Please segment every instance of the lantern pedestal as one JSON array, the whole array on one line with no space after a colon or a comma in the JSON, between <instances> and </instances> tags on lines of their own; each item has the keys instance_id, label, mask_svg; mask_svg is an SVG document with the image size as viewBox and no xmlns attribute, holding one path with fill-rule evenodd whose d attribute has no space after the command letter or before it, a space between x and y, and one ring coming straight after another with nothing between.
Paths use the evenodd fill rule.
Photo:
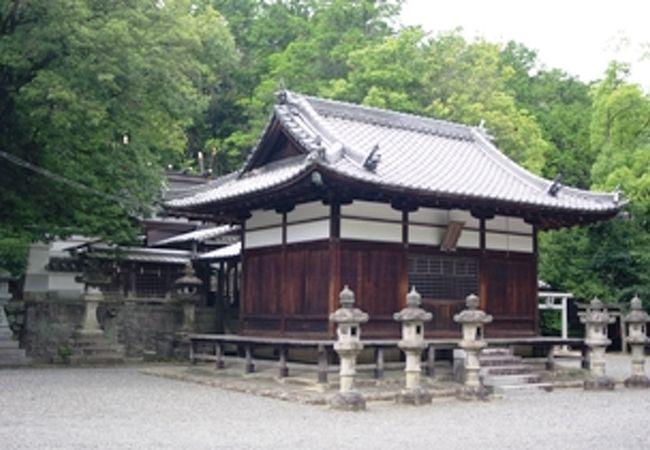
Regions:
<instances>
[{"instance_id":1,"label":"lantern pedestal","mask_svg":"<svg viewBox=\"0 0 650 450\"><path fill-rule=\"evenodd\" d=\"M421 308L421 296L413 287L407 296L407 306L399 312L394 314L394 320L402 323L402 339L398 342L398 346L405 354L406 359L405 374L405 388L395 397L398 403L417 405L431 403L432 397L428 391L421 387L421 353L427 346L424 340L424 322L432 320L432 314Z\"/></svg>"},{"instance_id":2,"label":"lantern pedestal","mask_svg":"<svg viewBox=\"0 0 650 450\"><path fill-rule=\"evenodd\" d=\"M464 366L464 386L457 393L457 397L462 400L488 400L490 391L484 387L479 376L480 368L479 356L481 351L487 344L484 339L483 329L484 325L492 322L493 317L478 308L480 303L479 298L473 294L466 297L466 309L454 316L454 321L461 324L462 328L463 338L458 345L465 353Z\"/></svg>"},{"instance_id":3,"label":"lantern pedestal","mask_svg":"<svg viewBox=\"0 0 650 450\"><path fill-rule=\"evenodd\" d=\"M363 348L360 338L361 334L360 324L368 321L368 315L359 309L354 307L354 294L346 285L339 295L341 307L329 316L329 321L337 324L337 341L334 345L334 349L338 354L340 362L340 369L339 373L340 381L339 392L330 399L330 408L347 411L356 411L365 410L366 404L362 394L354 390L354 378L356 374L356 358Z\"/></svg>"},{"instance_id":4,"label":"lantern pedestal","mask_svg":"<svg viewBox=\"0 0 650 450\"><path fill-rule=\"evenodd\" d=\"M643 310L641 299L636 295L631 301L630 313L625 318L625 322L628 327L628 343L631 347L631 354L632 374L624 381L624 385L629 388L650 388L650 381L645 372L645 347L650 340L647 336L646 325L650 320L648 313Z\"/></svg>"},{"instance_id":5,"label":"lantern pedestal","mask_svg":"<svg viewBox=\"0 0 650 450\"><path fill-rule=\"evenodd\" d=\"M613 390L615 386L615 381L606 376L606 371L605 352L607 347L612 341L608 339L607 332L607 326L616 319L610 317L603 304L598 298L594 298L589 304L589 308L581 320L586 326L586 334L585 344L589 349L589 365L590 373L588 378L584 382L584 390Z\"/></svg>"}]
</instances>

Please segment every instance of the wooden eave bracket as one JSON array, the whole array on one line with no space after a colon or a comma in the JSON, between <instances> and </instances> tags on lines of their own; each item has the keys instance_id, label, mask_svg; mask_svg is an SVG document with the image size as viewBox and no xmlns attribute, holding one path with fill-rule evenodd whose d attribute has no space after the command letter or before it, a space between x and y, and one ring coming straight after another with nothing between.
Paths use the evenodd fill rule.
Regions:
<instances>
[{"instance_id":1,"label":"wooden eave bracket","mask_svg":"<svg viewBox=\"0 0 650 450\"><path fill-rule=\"evenodd\" d=\"M457 248L457 244L462 232L465 222L457 221L450 221L447 226L445 233L441 241L441 251L446 252L454 252Z\"/></svg>"}]
</instances>

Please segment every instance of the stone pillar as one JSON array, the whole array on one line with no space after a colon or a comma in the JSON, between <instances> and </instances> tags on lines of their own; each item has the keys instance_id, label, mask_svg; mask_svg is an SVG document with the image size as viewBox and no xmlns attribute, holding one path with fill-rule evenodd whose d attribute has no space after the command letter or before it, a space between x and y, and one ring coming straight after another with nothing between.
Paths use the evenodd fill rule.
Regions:
<instances>
[{"instance_id":1,"label":"stone pillar","mask_svg":"<svg viewBox=\"0 0 650 450\"><path fill-rule=\"evenodd\" d=\"M421 377L421 356L422 352L427 346L424 340L424 322L432 320L432 314L421 308L421 296L413 287L411 291L407 296L407 306L399 312L394 314L394 319L402 324L402 337L397 346L404 352L406 357L405 378L405 387L396 397L396 402L416 405L430 403L432 399L431 394L426 390L422 388L420 383Z\"/></svg>"},{"instance_id":2,"label":"stone pillar","mask_svg":"<svg viewBox=\"0 0 650 450\"><path fill-rule=\"evenodd\" d=\"M584 383L584 389L589 390L614 390L614 381L605 375L605 369L606 363L604 358L606 347L612 342L608 338L607 328L609 324L614 322L616 318L610 317L601 300L595 297L591 302L585 314L580 320L584 323L586 328L585 337L585 344L589 349L589 365L590 373L588 378Z\"/></svg>"},{"instance_id":3,"label":"stone pillar","mask_svg":"<svg viewBox=\"0 0 650 450\"><path fill-rule=\"evenodd\" d=\"M360 338L361 334L360 324L368 321L368 314L354 307L354 294L346 285L339 295L341 307L329 316L329 320L337 325L337 340L333 347L339 356L340 362L340 391L330 400L330 406L334 409L356 411L365 409L365 400L361 393L354 390L354 379L356 372L356 358L363 348Z\"/></svg>"},{"instance_id":4,"label":"stone pillar","mask_svg":"<svg viewBox=\"0 0 650 450\"><path fill-rule=\"evenodd\" d=\"M483 326L493 320L492 316L479 309L479 299L476 295L472 294L466 298L466 309L454 316L454 321L462 325L462 339L459 343L459 347L465 352L464 371L464 385L458 392L458 397L463 400L482 399L486 399L489 393L487 389L483 386L479 376L480 366L479 356L482 349L487 346L484 337Z\"/></svg>"},{"instance_id":5,"label":"stone pillar","mask_svg":"<svg viewBox=\"0 0 650 450\"><path fill-rule=\"evenodd\" d=\"M195 324L196 306L200 299L200 289L202 282L196 275L191 262L188 262L185 267L184 275L176 280L173 285L173 300L181 304L183 311L183 322L178 332L185 334L195 331Z\"/></svg>"},{"instance_id":6,"label":"stone pillar","mask_svg":"<svg viewBox=\"0 0 650 450\"><path fill-rule=\"evenodd\" d=\"M647 336L646 325L650 320L648 313L643 310L641 299L636 295L631 301L631 309L629 314L625 318L625 322L628 328L627 336L627 343L631 346L632 366L632 374L624 381L625 387L636 388L650 388L650 381L645 372L645 347L650 340Z\"/></svg>"}]
</instances>

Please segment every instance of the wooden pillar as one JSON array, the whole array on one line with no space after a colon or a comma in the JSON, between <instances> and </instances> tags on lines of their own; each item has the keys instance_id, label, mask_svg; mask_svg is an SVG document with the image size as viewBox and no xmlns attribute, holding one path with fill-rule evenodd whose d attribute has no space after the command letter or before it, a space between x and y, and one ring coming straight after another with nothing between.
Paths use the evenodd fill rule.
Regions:
<instances>
[{"instance_id":1,"label":"wooden pillar","mask_svg":"<svg viewBox=\"0 0 650 450\"><path fill-rule=\"evenodd\" d=\"M425 371L428 376L433 377L435 376L435 348L433 345L429 345L427 349L427 363L425 367Z\"/></svg>"},{"instance_id":2,"label":"wooden pillar","mask_svg":"<svg viewBox=\"0 0 650 450\"><path fill-rule=\"evenodd\" d=\"M255 371L255 367L253 362L252 353L252 347L250 344L246 344L245 347L245 373L252 373Z\"/></svg>"},{"instance_id":3,"label":"wooden pillar","mask_svg":"<svg viewBox=\"0 0 650 450\"><path fill-rule=\"evenodd\" d=\"M287 364L288 349L285 345L281 345L279 349L279 377L282 378L289 376L289 370Z\"/></svg>"},{"instance_id":4,"label":"wooden pillar","mask_svg":"<svg viewBox=\"0 0 650 450\"><path fill-rule=\"evenodd\" d=\"M322 344L318 344L318 383L328 383L328 350L326 346Z\"/></svg>"},{"instance_id":5,"label":"wooden pillar","mask_svg":"<svg viewBox=\"0 0 650 450\"><path fill-rule=\"evenodd\" d=\"M220 342L216 342L215 347L215 363L216 369L222 369L226 366L225 365L223 357L223 347L221 343Z\"/></svg>"},{"instance_id":6,"label":"wooden pillar","mask_svg":"<svg viewBox=\"0 0 650 450\"><path fill-rule=\"evenodd\" d=\"M379 346L375 348L375 366L374 377L377 379L382 379L384 376L384 348Z\"/></svg>"},{"instance_id":7,"label":"wooden pillar","mask_svg":"<svg viewBox=\"0 0 650 450\"><path fill-rule=\"evenodd\" d=\"M341 287L341 261L340 238L341 214L341 206L339 200L332 200L330 204L330 216L329 251L330 264L329 271L330 271L328 312L332 314L338 307L338 297ZM329 323L328 334L333 337L335 333L334 323Z\"/></svg>"}]
</instances>

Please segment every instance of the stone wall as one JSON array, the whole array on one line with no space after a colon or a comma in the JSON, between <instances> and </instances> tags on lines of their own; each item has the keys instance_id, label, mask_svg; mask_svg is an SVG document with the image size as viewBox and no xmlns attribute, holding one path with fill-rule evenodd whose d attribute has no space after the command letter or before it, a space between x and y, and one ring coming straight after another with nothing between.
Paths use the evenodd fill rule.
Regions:
<instances>
[{"instance_id":1,"label":"stone wall","mask_svg":"<svg viewBox=\"0 0 650 450\"><path fill-rule=\"evenodd\" d=\"M128 358L154 357L159 359L186 358L187 347L179 343L176 333L182 322L182 308L178 305L156 299L150 301L139 299L135 301L114 301L103 303L99 306L97 316L106 336L111 340L124 346ZM81 323L84 311L83 303L79 300L49 299L33 300L24 302L24 322L20 335L21 345L35 362L48 363L56 360L60 352L65 352L74 331ZM211 333L220 331L215 308L197 308L197 332Z\"/></svg>"}]
</instances>

